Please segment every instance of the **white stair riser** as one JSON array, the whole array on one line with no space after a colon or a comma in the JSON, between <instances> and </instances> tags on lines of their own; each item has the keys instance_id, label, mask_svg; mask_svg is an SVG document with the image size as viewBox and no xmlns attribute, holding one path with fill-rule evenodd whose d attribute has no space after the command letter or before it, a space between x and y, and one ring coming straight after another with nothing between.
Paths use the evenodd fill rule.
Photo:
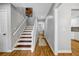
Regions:
<instances>
[{"instance_id":1,"label":"white stair riser","mask_svg":"<svg viewBox=\"0 0 79 59\"><path fill-rule=\"evenodd\" d=\"M20 39L17 41L24 40L22 41L27 41L31 40L32 42L32 39Z\"/></svg>"},{"instance_id":2,"label":"white stair riser","mask_svg":"<svg viewBox=\"0 0 79 59\"><path fill-rule=\"evenodd\" d=\"M34 28L32 27L24 27L27 28Z\"/></svg>"},{"instance_id":3,"label":"white stair riser","mask_svg":"<svg viewBox=\"0 0 79 59\"><path fill-rule=\"evenodd\" d=\"M30 32L24 32L21 34L33 34Z\"/></svg>"},{"instance_id":4,"label":"white stair riser","mask_svg":"<svg viewBox=\"0 0 79 59\"><path fill-rule=\"evenodd\" d=\"M24 31L31 31L33 30L29 30L25 29Z\"/></svg>"},{"instance_id":5,"label":"white stair riser","mask_svg":"<svg viewBox=\"0 0 79 59\"><path fill-rule=\"evenodd\" d=\"M32 37L32 35L22 35L19 37Z\"/></svg>"},{"instance_id":6,"label":"white stair riser","mask_svg":"<svg viewBox=\"0 0 79 59\"><path fill-rule=\"evenodd\" d=\"M29 32L25 31L27 32L22 32L25 33L31 33L33 32Z\"/></svg>"},{"instance_id":7,"label":"white stair riser","mask_svg":"<svg viewBox=\"0 0 79 59\"><path fill-rule=\"evenodd\" d=\"M15 45L31 45L33 43L25 42L27 43L24 42L22 43L18 43Z\"/></svg>"},{"instance_id":8,"label":"white stair riser","mask_svg":"<svg viewBox=\"0 0 79 59\"><path fill-rule=\"evenodd\" d=\"M33 29L33 27L27 27L24 29Z\"/></svg>"},{"instance_id":9,"label":"white stair riser","mask_svg":"<svg viewBox=\"0 0 79 59\"><path fill-rule=\"evenodd\" d=\"M31 50L31 48L14 48L14 50Z\"/></svg>"}]
</instances>

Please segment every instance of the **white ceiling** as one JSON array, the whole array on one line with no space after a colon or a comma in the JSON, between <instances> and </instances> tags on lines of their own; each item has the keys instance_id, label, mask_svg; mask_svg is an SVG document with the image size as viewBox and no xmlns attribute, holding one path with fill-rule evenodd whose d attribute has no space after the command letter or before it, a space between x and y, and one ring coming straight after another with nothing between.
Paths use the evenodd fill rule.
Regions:
<instances>
[{"instance_id":1,"label":"white ceiling","mask_svg":"<svg viewBox=\"0 0 79 59\"><path fill-rule=\"evenodd\" d=\"M13 3L13 5L15 5L17 7L21 7L25 8L28 7L32 7L33 9L33 13L38 17L46 17L47 13L48 14L50 7L51 9L52 3Z\"/></svg>"}]
</instances>

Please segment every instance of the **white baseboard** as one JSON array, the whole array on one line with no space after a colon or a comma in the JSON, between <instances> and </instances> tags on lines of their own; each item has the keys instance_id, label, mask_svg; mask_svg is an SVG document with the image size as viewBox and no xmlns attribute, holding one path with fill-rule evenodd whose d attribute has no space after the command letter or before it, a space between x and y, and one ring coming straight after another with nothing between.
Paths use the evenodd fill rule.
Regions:
<instances>
[{"instance_id":1,"label":"white baseboard","mask_svg":"<svg viewBox=\"0 0 79 59\"><path fill-rule=\"evenodd\" d=\"M14 48L14 50L31 50L31 48Z\"/></svg>"},{"instance_id":2,"label":"white baseboard","mask_svg":"<svg viewBox=\"0 0 79 59\"><path fill-rule=\"evenodd\" d=\"M72 53L72 51L70 50L61 50L56 53Z\"/></svg>"},{"instance_id":3,"label":"white baseboard","mask_svg":"<svg viewBox=\"0 0 79 59\"><path fill-rule=\"evenodd\" d=\"M8 50L6 51L0 51L1 52L12 52L14 50Z\"/></svg>"},{"instance_id":4,"label":"white baseboard","mask_svg":"<svg viewBox=\"0 0 79 59\"><path fill-rule=\"evenodd\" d=\"M19 42L15 45L32 45L32 43L28 42L27 43L25 42L26 43L22 42L21 43Z\"/></svg>"},{"instance_id":5,"label":"white baseboard","mask_svg":"<svg viewBox=\"0 0 79 59\"><path fill-rule=\"evenodd\" d=\"M70 50L61 50L56 52L52 49L55 55L57 56L59 52L60 53L72 53L72 51Z\"/></svg>"},{"instance_id":6,"label":"white baseboard","mask_svg":"<svg viewBox=\"0 0 79 59\"><path fill-rule=\"evenodd\" d=\"M14 50L7 50L9 51L5 51L8 52L12 52Z\"/></svg>"},{"instance_id":7,"label":"white baseboard","mask_svg":"<svg viewBox=\"0 0 79 59\"><path fill-rule=\"evenodd\" d=\"M72 51L70 50L64 50L58 51L56 52L52 49L56 57L57 55L58 57L58 53L72 53Z\"/></svg>"}]
</instances>

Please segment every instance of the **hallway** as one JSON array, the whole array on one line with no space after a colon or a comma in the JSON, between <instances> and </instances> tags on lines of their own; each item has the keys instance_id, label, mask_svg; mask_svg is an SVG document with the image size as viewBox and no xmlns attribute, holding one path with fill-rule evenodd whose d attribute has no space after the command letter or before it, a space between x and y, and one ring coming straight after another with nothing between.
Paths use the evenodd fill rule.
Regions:
<instances>
[{"instance_id":1,"label":"hallway","mask_svg":"<svg viewBox=\"0 0 79 59\"><path fill-rule=\"evenodd\" d=\"M3 3L5 4L0 4L0 55L3 56L54 56L54 54L60 56L72 56L79 55L78 52L79 52L78 49L79 45L77 41L70 40L73 39L79 39L79 10L78 12L79 8L79 2L78 4L72 3L74 4L54 3L44 3L46 4L42 3L38 4L39 3L19 3L21 4L17 3L5 3L7 4ZM40 31L41 32L43 32L46 37L42 39L46 39L44 40L38 40L39 36ZM75 28L75 30L72 29ZM29 10L31 11L26 11ZM42 43L43 41L43 45ZM29 7L31 8L28 8Z\"/></svg>"}]
</instances>

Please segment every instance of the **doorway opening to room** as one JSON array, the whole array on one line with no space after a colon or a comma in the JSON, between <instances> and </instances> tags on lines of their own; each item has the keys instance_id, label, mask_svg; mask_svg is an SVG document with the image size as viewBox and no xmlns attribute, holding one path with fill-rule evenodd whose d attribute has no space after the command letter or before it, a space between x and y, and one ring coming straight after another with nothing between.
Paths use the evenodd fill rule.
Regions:
<instances>
[{"instance_id":1,"label":"doorway opening to room","mask_svg":"<svg viewBox=\"0 0 79 59\"><path fill-rule=\"evenodd\" d=\"M71 30L72 34L71 45L72 55L79 55L78 51L79 53L79 9L72 9L71 12Z\"/></svg>"}]
</instances>

